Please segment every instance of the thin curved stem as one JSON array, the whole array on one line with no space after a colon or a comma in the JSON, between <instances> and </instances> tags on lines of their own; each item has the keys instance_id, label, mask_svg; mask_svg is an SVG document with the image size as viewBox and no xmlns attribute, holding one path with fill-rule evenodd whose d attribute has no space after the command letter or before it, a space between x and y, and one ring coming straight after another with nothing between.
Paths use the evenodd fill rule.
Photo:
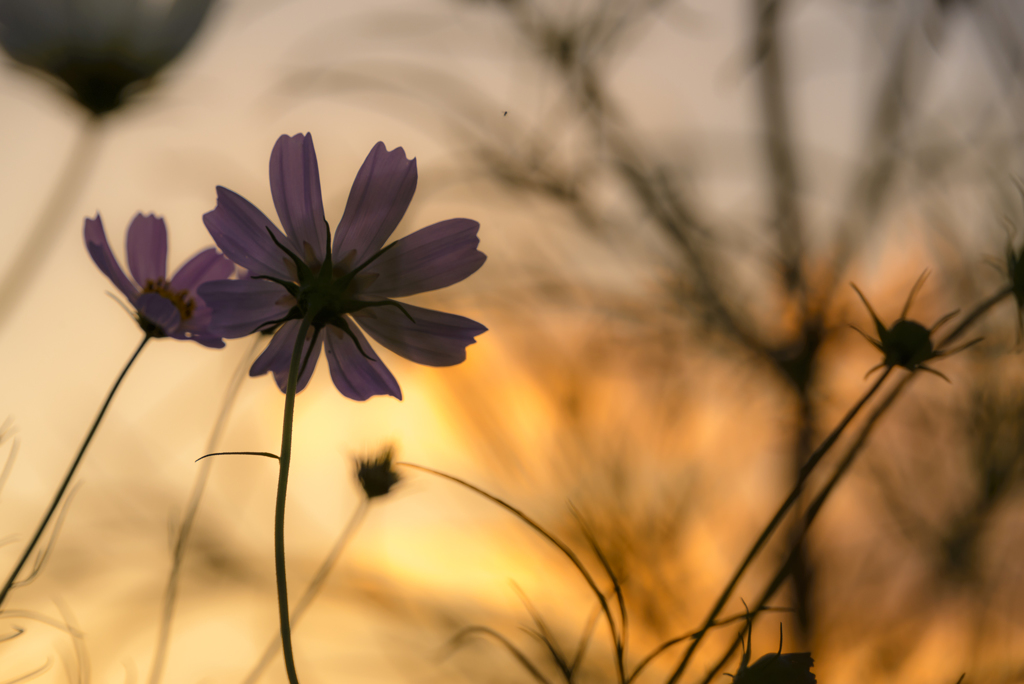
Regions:
<instances>
[{"instance_id":1,"label":"thin curved stem","mask_svg":"<svg viewBox=\"0 0 1024 684\"><path fill-rule=\"evenodd\" d=\"M287 490L287 481L290 464L295 397L303 346L312 321L307 317L301 322L291 359L286 391L282 437L282 444L279 460L280 469L275 510L275 564L282 648L287 673L290 684L299 684L295 667L292 646L289 610L288 604L284 538L285 505Z\"/></svg>"},{"instance_id":2,"label":"thin curved stem","mask_svg":"<svg viewBox=\"0 0 1024 684\"><path fill-rule=\"evenodd\" d=\"M559 539L547 531L531 518L518 509L497 497L459 478L437 470L424 466L407 462L399 462L398 465L414 468L452 481L477 493L511 512L558 548L565 555L581 574L597 598L608 623L616 653L621 654L621 641L611 609L604 594L598 587L592 576L572 549ZM625 665L621 657L617 657L616 665L620 684L625 682Z\"/></svg>"},{"instance_id":3,"label":"thin curved stem","mask_svg":"<svg viewBox=\"0 0 1024 684\"><path fill-rule=\"evenodd\" d=\"M103 417L124 377L151 337L147 335L142 340L121 372L108 394L101 408L44 517L37 529L31 541L0 591L0 606L2 606L19 573L39 541L46 527L60 503Z\"/></svg>"},{"instance_id":4,"label":"thin curved stem","mask_svg":"<svg viewBox=\"0 0 1024 684\"><path fill-rule=\"evenodd\" d=\"M95 162L100 140L101 119L91 115L85 122L66 164L43 209L20 249L10 262L9 270L0 279L0 331L4 327L22 297L30 288L33 281L42 270L41 265L51 247L55 244L64 225L63 221L68 210L74 204L91 167Z\"/></svg>"},{"instance_id":5,"label":"thin curved stem","mask_svg":"<svg viewBox=\"0 0 1024 684\"><path fill-rule=\"evenodd\" d=\"M180 525L173 549L172 565L165 592L157 643L149 679L150 684L159 684L165 664L183 560L194 521L209 478L212 461L204 461L197 472ZM242 358L229 383L218 417L210 434L204 452L209 453L213 451L220 439L250 363L263 336L254 334L252 344Z\"/></svg>"},{"instance_id":6,"label":"thin curved stem","mask_svg":"<svg viewBox=\"0 0 1024 684\"><path fill-rule=\"evenodd\" d=\"M503 645L516 660L541 684L551 684L538 669L515 645L499 632L486 626L472 626L463 629L451 639L450 644L452 650L456 649L459 642L463 640L470 634L479 633L490 636Z\"/></svg>"},{"instance_id":7,"label":"thin curved stem","mask_svg":"<svg viewBox=\"0 0 1024 684\"><path fill-rule=\"evenodd\" d=\"M754 559L800 496L810 474L856 415L880 387L893 368L888 366L876 382L848 412L840 422L810 456L800 471L796 482L790 493L755 542L737 569L714 605L703 625L697 633L673 674L668 678L668 684L674 684L682 674L705 633L714 625L715 619L724 607L733 590Z\"/></svg>"},{"instance_id":8,"label":"thin curved stem","mask_svg":"<svg viewBox=\"0 0 1024 684\"><path fill-rule=\"evenodd\" d=\"M340 534L305 591L299 599L291 613L290 621L293 627L298 623L323 586L330 572L357 528L365 516L368 507L369 499L364 496L346 526ZM276 654L281 645L281 640L279 636L273 639L266 647L260 659L246 678L243 684L255 684Z\"/></svg>"}]
</instances>

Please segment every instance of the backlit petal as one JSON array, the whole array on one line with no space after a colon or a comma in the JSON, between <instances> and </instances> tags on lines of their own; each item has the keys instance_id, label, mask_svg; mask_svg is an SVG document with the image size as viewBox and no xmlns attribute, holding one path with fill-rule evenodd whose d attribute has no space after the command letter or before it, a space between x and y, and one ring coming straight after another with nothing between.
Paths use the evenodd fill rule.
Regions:
<instances>
[{"instance_id":1,"label":"backlit petal","mask_svg":"<svg viewBox=\"0 0 1024 684\"><path fill-rule=\"evenodd\" d=\"M127 233L127 255L129 268L135 281L144 288L148 282L158 282L166 279L167 247L167 231L163 218L139 213L133 218Z\"/></svg>"},{"instance_id":2,"label":"backlit petal","mask_svg":"<svg viewBox=\"0 0 1024 684\"><path fill-rule=\"evenodd\" d=\"M247 269L254 275L265 275L287 280L294 280L294 264L284 251L279 248L271 237L271 233L284 245L292 248L291 242L262 212L241 196L225 188L217 186L218 206L203 216L204 223L217 245L225 255L237 264Z\"/></svg>"},{"instance_id":3,"label":"backlit petal","mask_svg":"<svg viewBox=\"0 0 1024 684\"><path fill-rule=\"evenodd\" d=\"M326 331L326 352L332 379L336 387L344 396L359 401L363 401L375 395L390 395L402 399L400 387L394 377L373 350L366 339L354 325L349 327L358 342L358 346L351 336L341 329L328 325Z\"/></svg>"},{"instance_id":4,"label":"backlit petal","mask_svg":"<svg viewBox=\"0 0 1024 684\"><path fill-rule=\"evenodd\" d=\"M221 280L208 282L199 286L198 295L213 312L213 319L210 324L210 333L227 338L235 338L245 336L257 331L264 324L281 319L290 311L295 302L291 295L278 284L262 280L251 279Z\"/></svg>"},{"instance_id":5,"label":"backlit petal","mask_svg":"<svg viewBox=\"0 0 1024 684\"><path fill-rule=\"evenodd\" d=\"M184 334L177 334L173 336L179 339L187 339L198 343L209 348L222 348L226 346L222 338L209 335L192 334L186 337Z\"/></svg>"},{"instance_id":6,"label":"backlit petal","mask_svg":"<svg viewBox=\"0 0 1024 684\"><path fill-rule=\"evenodd\" d=\"M366 286L359 288L363 293L387 297L401 297L442 288L461 281L479 269L487 257L477 249L479 223L468 219L450 219L426 227L398 240L357 278L357 283L366 282Z\"/></svg>"},{"instance_id":7,"label":"backlit petal","mask_svg":"<svg viewBox=\"0 0 1024 684\"><path fill-rule=\"evenodd\" d=\"M266 350L256 360L250 370L250 376L255 377L271 371L275 380L282 392L287 391L287 380L292 356L301 321L296 320L285 323L272 339ZM309 354L307 364L297 381L297 391L303 390L312 375L319 356L324 335L322 331L314 337L314 330L310 327L303 348L303 359ZM310 344L315 346L310 353Z\"/></svg>"},{"instance_id":8,"label":"backlit petal","mask_svg":"<svg viewBox=\"0 0 1024 684\"><path fill-rule=\"evenodd\" d=\"M113 255L106 237L100 216L98 213L95 219L85 219L84 235L88 252L98 267L125 296L134 304L138 295L138 289L128 278Z\"/></svg>"},{"instance_id":9,"label":"backlit petal","mask_svg":"<svg viewBox=\"0 0 1024 684\"><path fill-rule=\"evenodd\" d=\"M414 194L417 180L416 160L407 160L404 150L400 147L388 153L382 142L378 142L371 151L359 171L351 189L343 216L337 228L333 248L333 259L335 266L342 265L347 270L361 263L380 249L393 232L404 215Z\"/></svg>"},{"instance_id":10,"label":"backlit petal","mask_svg":"<svg viewBox=\"0 0 1024 684\"><path fill-rule=\"evenodd\" d=\"M175 273L170 282L170 289L177 292L182 291L194 293L199 285L209 281L225 279L231 275L235 269L234 264L214 248L210 248L197 254L188 261Z\"/></svg>"},{"instance_id":11,"label":"backlit petal","mask_svg":"<svg viewBox=\"0 0 1024 684\"><path fill-rule=\"evenodd\" d=\"M458 364L466 359L465 347L476 342L474 338L487 330L483 325L464 317L405 304L401 304L402 310L397 306L380 306L361 310L353 315L361 327L381 345L397 354L420 364L432 366L448 366Z\"/></svg>"},{"instance_id":12,"label":"backlit petal","mask_svg":"<svg viewBox=\"0 0 1024 684\"><path fill-rule=\"evenodd\" d=\"M270 161L270 185L275 206L285 232L290 238L299 256L312 266L320 266L326 253L327 235L327 225L324 215L317 161L311 134L291 136L281 135L274 147Z\"/></svg>"}]
</instances>

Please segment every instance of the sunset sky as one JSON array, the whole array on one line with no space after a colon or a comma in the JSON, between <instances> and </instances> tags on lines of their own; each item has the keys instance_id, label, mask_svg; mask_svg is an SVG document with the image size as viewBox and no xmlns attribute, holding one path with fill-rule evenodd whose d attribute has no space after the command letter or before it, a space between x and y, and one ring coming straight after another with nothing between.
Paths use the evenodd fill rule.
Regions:
<instances>
[{"instance_id":1,"label":"sunset sky","mask_svg":"<svg viewBox=\"0 0 1024 684\"><path fill-rule=\"evenodd\" d=\"M232 189L273 217L267 161L278 135L310 132L315 140L328 224L336 227L359 164L378 140L418 160L419 188L396 236L453 216L477 219L487 264L471 279L413 302L472 317L490 328L455 368L425 368L381 350L406 397L352 402L334 390L323 358L298 403L287 532L292 591L304 586L360 499L352 461L393 443L399 458L460 475L557 526L564 523L567 501L597 491L597 452L619 453L643 499L673 501L693 522L679 548L666 549L651 582L672 586L668 623L638 621L637 643L646 647L694 626L784 489L789 398L764 369L701 349L663 349L675 362L641 378L630 364L657 365L657 351L628 344L624 331L587 310L567 314L544 295L547 281L605 302L650 301L664 294L665 242L650 232L579 230L570 211L494 181L474 154L482 140L520 151L552 131L544 159L569 167L589 143L566 121L566 95L498 11L486 3L454 1L225 0L214 5L193 43L145 91L97 123L53 84L5 59L0 65L0 269L6 269L48 203L61 202L58 233L28 290L0 331L0 417L12 420L19 445L16 464L0 499L0 568L13 564L117 374L142 336L83 247L83 220L100 213L115 255L124 263L125 230L137 211L165 217L170 237L169 269L212 244L201 217L216 206L216 185ZM509 514L449 482L409 472L398 492L374 505L295 639L303 682L484 679L490 657L497 673L486 681L527 681L509 656L491 643L439 661L444 642L464 625L491 622L512 634L528 620L513 581L572 644L593 608L593 596L563 558ZM94 682L147 682L172 535L231 377L252 351L251 339L229 341L224 351L164 338L149 345L121 388L85 459L66 524L40 580L13 594L6 608L78 622ZM638 132L647 153L666 156L693 185L708 221L734 227L763 221L768 207L756 81L750 66L750 3L667 1L630 32L605 72L617 126ZM255 456L221 456L216 461L192 538L164 682L240 682L276 629L272 544L275 463ZM863 3L829 0L792 4L785 30L791 112L804 170L806 214L820 226L838 225L883 67L898 27ZM1004 109L984 120L967 105L1003 94L974 24L954 21L917 102L922 120L969 146L977 132L1006 124ZM890 322L920 272L948 255L922 237L934 224L932 213L902 206L863 248L849 271ZM268 376L245 379L219 449L278 451L283 396ZM0 643L0 681L53 661L39 682L75 681L74 640L17 613L4 625L32 626L16 650ZM845 327L822 362L831 376L819 392L824 430L865 390L876 353ZM765 242L739 228L727 238L741 256L730 280L750 301L763 296L753 323L786 319L786 306L760 283ZM907 665L916 682L954 681L964 659L940 625ZM76 195L55 198L57 178L83 135L93 154ZM828 318L833 325L872 325L845 283ZM1001 230L991 221L956 238L982 256L1000 253ZM928 322L965 303L926 289L913 311ZM563 390L581 377L591 382L579 424L567 423ZM612 188L591 198L603 217L629 216L636 203ZM856 670L837 670L844 661L817 658L818 682L855 681ZM755 650L775 650L778 619L769 616L755 633ZM595 3L559 0L551 11L569 22ZM949 223L988 215L988 206L963 202ZM807 238L812 257L823 252L834 231L825 227ZM606 630L595 632L594 673L608 654ZM836 520L871 506L836 498ZM261 681L287 681L278 659ZM940 389L941 379L923 377L920 385Z\"/></svg>"}]
</instances>

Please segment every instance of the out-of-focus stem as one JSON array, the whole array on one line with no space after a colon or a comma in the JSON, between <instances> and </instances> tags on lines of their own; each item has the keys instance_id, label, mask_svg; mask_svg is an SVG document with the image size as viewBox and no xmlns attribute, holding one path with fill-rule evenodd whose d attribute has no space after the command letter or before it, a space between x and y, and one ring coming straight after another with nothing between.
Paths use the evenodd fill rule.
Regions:
<instances>
[{"instance_id":1,"label":"out-of-focus stem","mask_svg":"<svg viewBox=\"0 0 1024 684\"><path fill-rule=\"evenodd\" d=\"M171 569L165 592L156 649L149 679L150 684L159 684L168 650L170 633L178 590L181 568L191 531L209 476L212 460L204 459L195 478L174 546ZM263 336L254 334L252 344L241 360L228 386L220 412L209 437L204 453L210 453L214 451L226 425L228 417L236 399L247 369Z\"/></svg>"},{"instance_id":2,"label":"out-of-focus stem","mask_svg":"<svg viewBox=\"0 0 1024 684\"><path fill-rule=\"evenodd\" d=\"M304 342L311 325L311 320L307 317L301 322L291 360L286 390L281 450L279 460L280 469L275 510L275 562L281 637L281 641L286 669L290 684L298 684L292 648L289 609L288 605L284 537L285 507L290 460L295 398Z\"/></svg>"},{"instance_id":3,"label":"out-of-focus stem","mask_svg":"<svg viewBox=\"0 0 1024 684\"><path fill-rule=\"evenodd\" d=\"M292 627L296 625L319 592L333 567L355 531L365 516L368 507L369 499L364 497L354 512L348 523L339 536L304 593L297 602L290 618ZM242 684L255 684L271 661L281 646L281 640L278 635L266 647L260 659L246 678Z\"/></svg>"},{"instance_id":4,"label":"out-of-focus stem","mask_svg":"<svg viewBox=\"0 0 1024 684\"><path fill-rule=\"evenodd\" d=\"M9 270L0 279L0 331L4 327L22 297L26 293L41 270L42 263L51 247L57 242L66 213L73 204L79 193L91 167L95 162L100 141L101 121L100 117L90 116L85 122L67 162L44 208L20 249L10 262Z\"/></svg>"},{"instance_id":5,"label":"out-of-focus stem","mask_svg":"<svg viewBox=\"0 0 1024 684\"><path fill-rule=\"evenodd\" d=\"M914 374L907 374L900 381L871 413L855 442L851 446L834 473L809 506L804 517L802 529L805 535L826 501L840 480L852 465L879 418L887 410L910 381ZM1013 286L1006 286L980 303L962 319L956 327L934 346L937 352L943 351L960 336L983 315L1013 292ZM798 550L800 540L797 541L789 555L751 611L755 615L763 608L782 584L790 571ZM715 667L705 677L702 684L709 684L715 673L721 669L738 646L742 643L743 631L741 631L730 648ZM878 386L879 382L872 389L872 393Z\"/></svg>"},{"instance_id":6,"label":"out-of-focus stem","mask_svg":"<svg viewBox=\"0 0 1024 684\"><path fill-rule=\"evenodd\" d=\"M724 607L733 590L755 557L781 522L789 510L800 497L803 487L814 468L821 460L859 411L880 387L891 371L889 366L874 384L850 410L833 430L811 455L799 474L796 482L789 495L757 539L716 602L700 630L698 631L677 668L668 680L669 684L676 682L682 674L705 633L715 624L715 619Z\"/></svg>"},{"instance_id":7,"label":"out-of-focus stem","mask_svg":"<svg viewBox=\"0 0 1024 684\"><path fill-rule=\"evenodd\" d=\"M829 481L818 494L808 508L804 518L802 528L805 533L814 520L841 477L847 472L866 441L877 421L893 402L914 375L908 373L900 381L872 412L857 438ZM751 611L751 615L757 615L781 586L790 572L798 552L799 544L795 544L782 565ZM715 667L708 672L701 684L709 684L715 673L721 669L742 642L746 625L727 652Z\"/></svg>"},{"instance_id":8,"label":"out-of-focus stem","mask_svg":"<svg viewBox=\"0 0 1024 684\"><path fill-rule=\"evenodd\" d=\"M47 525L61 501L103 417L124 377L151 337L147 334L140 343L121 372L108 394L101 408L44 517L37 529L31 541L0 591L0 607L2 605L23 566L38 543Z\"/></svg>"}]
</instances>

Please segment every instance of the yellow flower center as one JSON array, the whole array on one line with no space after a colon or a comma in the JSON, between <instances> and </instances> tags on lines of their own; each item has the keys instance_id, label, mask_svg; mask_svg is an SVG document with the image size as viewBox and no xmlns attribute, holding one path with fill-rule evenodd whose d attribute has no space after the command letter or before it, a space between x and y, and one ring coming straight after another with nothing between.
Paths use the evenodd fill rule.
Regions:
<instances>
[{"instance_id":1,"label":"yellow flower center","mask_svg":"<svg viewBox=\"0 0 1024 684\"><path fill-rule=\"evenodd\" d=\"M169 284L166 280L148 280L142 289L142 293L155 293L163 297L175 305L179 312L182 323L188 320L192 315L195 307L195 303L188 295L188 291L171 291Z\"/></svg>"}]
</instances>

